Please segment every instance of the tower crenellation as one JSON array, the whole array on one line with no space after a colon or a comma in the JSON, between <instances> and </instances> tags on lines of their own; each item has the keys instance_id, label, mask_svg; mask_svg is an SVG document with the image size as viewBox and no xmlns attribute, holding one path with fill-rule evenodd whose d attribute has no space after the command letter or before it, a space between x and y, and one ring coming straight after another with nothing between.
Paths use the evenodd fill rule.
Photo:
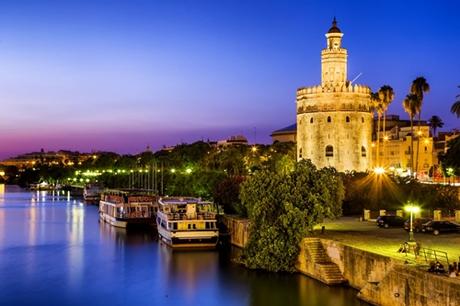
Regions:
<instances>
[{"instance_id":1,"label":"tower crenellation","mask_svg":"<svg viewBox=\"0 0 460 306\"><path fill-rule=\"evenodd\" d=\"M347 80L347 50L342 47L342 39L344 35L338 27L335 17L332 26L326 34L326 48L321 51L321 84L313 86L302 87L297 90L297 143L298 159L310 159L318 167L334 167L339 171L366 171L370 166L372 120L373 120L370 101L370 88L364 85L354 84Z\"/></svg>"}]
</instances>

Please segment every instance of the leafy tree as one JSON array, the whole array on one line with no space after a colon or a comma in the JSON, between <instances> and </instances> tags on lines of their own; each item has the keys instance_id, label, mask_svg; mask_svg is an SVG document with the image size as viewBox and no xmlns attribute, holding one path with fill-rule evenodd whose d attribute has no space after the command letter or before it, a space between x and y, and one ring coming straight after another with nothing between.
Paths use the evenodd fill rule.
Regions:
<instances>
[{"instance_id":1,"label":"leafy tree","mask_svg":"<svg viewBox=\"0 0 460 306\"><path fill-rule=\"evenodd\" d=\"M439 116L434 115L429 119L429 123L431 130L432 128L432 134L434 138L436 135L437 128L441 128L444 126L444 122L442 120Z\"/></svg>"},{"instance_id":2,"label":"leafy tree","mask_svg":"<svg viewBox=\"0 0 460 306\"><path fill-rule=\"evenodd\" d=\"M395 96L394 91L392 87L388 85L384 85L379 89L378 94L380 100L382 105L383 115L383 132L384 136L383 143L383 150L385 156L386 144L386 113L389 106L392 102L393 101ZM380 152L376 153L380 155Z\"/></svg>"},{"instance_id":3,"label":"leafy tree","mask_svg":"<svg viewBox=\"0 0 460 306\"><path fill-rule=\"evenodd\" d=\"M335 218L341 214L341 205L343 197L343 184L337 172L331 168L326 168L319 170L309 161L301 160L290 173L279 173L266 170L258 171L241 184L241 199L243 204L247 209L250 222L250 235L248 243L243 253L242 261L247 267L255 269L263 269L271 271L294 271L294 267L299 251L300 240L305 237L314 225L326 218Z\"/></svg>"},{"instance_id":4,"label":"leafy tree","mask_svg":"<svg viewBox=\"0 0 460 306\"><path fill-rule=\"evenodd\" d=\"M446 170L450 168L454 171L450 174L453 175L459 175L460 173L460 137L456 137L448 143L448 149L446 153L439 156L444 173L447 174Z\"/></svg>"},{"instance_id":5,"label":"leafy tree","mask_svg":"<svg viewBox=\"0 0 460 306\"><path fill-rule=\"evenodd\" d=\"M377 144L377 156L376 161L378 166L380 166L379 159L380 153L379 155L380 137L380 124L382 113L384 112L384 108L378 92L376 93L370 93L370 99L373 110L377 113L377 132L376 136Z\"/></svg>"},{"instance_id":6,"label":"leafy tree","mask_svg":"<svg viewBox=\"0 0 460 306\"><path fill-rule=\"evenodd\" d=\"M453 104L451 108L451 113L455 114L458 117L456 118L460 118L460 94L456 96L456 100ZM458 86L459 87L460 89L460 86Z\"/></svg>"},{"instance_id":7,"label":"leafy tree","mask_svg":"<svg viewBox=\"0 0 460 306\"><path fill-rule=\"evenodd\" d=\"M103 170L106 169L113 169L116 162L119 157L119 155L115 153L111 152L104 152L99 154L97 158L93 161L92 166L95 169Z\"/></svg>"},{"instance_id":8,"label":"leafy tree","mask_svg":"<svg viewBox=\"0 0 460 306\"><path fill-rule=\"evenodd\" d=\"M423 104L424 94L430 91L430 86L424 77L417 77L412 83L410 93L416 95L418 98L419 103L417 104L418 124L418 129L420 133L421 117L421 113ZM416 157L415 176L416 176L418 172L419 156L419 149L420 137L417 137L417 146Z\"/></svg>"},{"instance_id":9,"label":"leafy tree","mask_svg":"<svg viewBox=\"0 0 460 306\"><path fill-rule=\"evenodd\" d=\"M245 178L242 176L231 176L226 178L217 184L213 194L213 197L216 204L223 206L225 213L230 214L237 214L246 218L247 214L246 207L242 205L239 197L240 191L240 187Z\"/></svg>"},{"instance_id":10,"label":"leafy tree","mask_svg":"<svg viewBox=\"0 0 460 306\"><path fill-rule=\"evenodd\" d=\"M118 169L129 170L137 168L138 164L137 163L137 159L135 156L129 155L124 155L119 158L118 158L114 164L114 168Z\"/></svg>"},{"instance_id":11,"label":"leafy tree","mask_svg":"<svg viewBox=\"0 0 460 306\"><path fill-rule=\"evenodd\" d=\"M413 146L414 140L413 142L414 137L413 126L413 120L416 114L418 109L419 109L420 101L417 95L413 94L408 94L404 100L403 102L403 106L404 110L408 113L410 119L411 135L410 159L410 168L413 173L414 169L414 158L413 150L414 152Z\"/></svg>"}]
</instances>

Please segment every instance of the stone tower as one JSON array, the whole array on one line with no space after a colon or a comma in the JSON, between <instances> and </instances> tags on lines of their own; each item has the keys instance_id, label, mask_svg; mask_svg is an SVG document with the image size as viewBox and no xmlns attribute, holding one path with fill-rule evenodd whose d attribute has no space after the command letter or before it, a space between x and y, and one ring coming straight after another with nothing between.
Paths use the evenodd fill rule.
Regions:
<instances>
[{"instance_id":1,"label":"stone tower","mask_svg":"<svg viewBox=\"0 0 460 306\"><path fill-rule=\"evenodd\" d=\"M367 171L371 165L371 138L373 119L370 104L370 88L366 86L353 84L347 80L347 50L341 47L343 34L337 26L337 22L334 17L332 26L326 34L327 46L321 53L321 85L298 88L297 93L297 149L298 159L309 159L319 168L331 166L341 172L350 171Z\"/></svg>"}]
</instances>

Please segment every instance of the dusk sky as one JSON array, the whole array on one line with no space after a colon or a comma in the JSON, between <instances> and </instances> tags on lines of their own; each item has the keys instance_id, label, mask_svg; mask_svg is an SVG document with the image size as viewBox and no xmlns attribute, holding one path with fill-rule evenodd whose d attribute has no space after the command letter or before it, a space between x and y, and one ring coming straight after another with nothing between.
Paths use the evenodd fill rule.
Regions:
<instances>
[{"instance_id":1,"label":"dusk sky","mask_svg":"<svg viewBox=\"0 0 460 306\"><path fill-rule=\"evenodd\" d=\"M270 131L295 123L295 94L298 87L318 84L320 80L320 53L326 42L324 35L330 27L332 18L337 17L339 28L344 32L343 45L349 53L349 80L363 72L357 83L369 85L374 91L386 83L395 89L396 97L388 112L407 116L402 109L402 100L408 92L412 80L423 75L432 87L426 97L421 117L440 116L445 122L445 129L460 128L460 122L449 110L460 88L460 27L459 23L460 1L165 1L42 1L1 0L0 5L0 159L28 151L67 149L84 151L99 150L113 150L123 153L138 153L150 144L155 150L162 146L202 139L220 139L242 133L253 143L255 126L257 142L270 142Z\"/></svg>"}]
</instances>

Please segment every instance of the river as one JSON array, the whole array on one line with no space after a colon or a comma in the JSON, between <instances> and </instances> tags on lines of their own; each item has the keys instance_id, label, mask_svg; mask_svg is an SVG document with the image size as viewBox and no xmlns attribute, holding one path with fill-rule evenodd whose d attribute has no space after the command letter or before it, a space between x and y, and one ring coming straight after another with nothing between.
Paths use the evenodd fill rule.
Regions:
<instances>
[{"instance_id":1,"label":"river","mask_svg":"<svg viewBox=\"0 0 460 306\"><path fill-rule=\"evenodd\" d=\"M168 247L158 242L154 231L144 230L128 231L111 227L98 221L98 210L96 206L88 206L62 192L30 192L17 187L0 185L0 305L62 305L132 305L231 306L235 305L254 306L289 306L306 305L343 306L366 305L357 299L355 290L341 287L329 287L300 274L278 274L250 271L231 262L229 251L172 252Z\"/></svg>"}]
</instances>

